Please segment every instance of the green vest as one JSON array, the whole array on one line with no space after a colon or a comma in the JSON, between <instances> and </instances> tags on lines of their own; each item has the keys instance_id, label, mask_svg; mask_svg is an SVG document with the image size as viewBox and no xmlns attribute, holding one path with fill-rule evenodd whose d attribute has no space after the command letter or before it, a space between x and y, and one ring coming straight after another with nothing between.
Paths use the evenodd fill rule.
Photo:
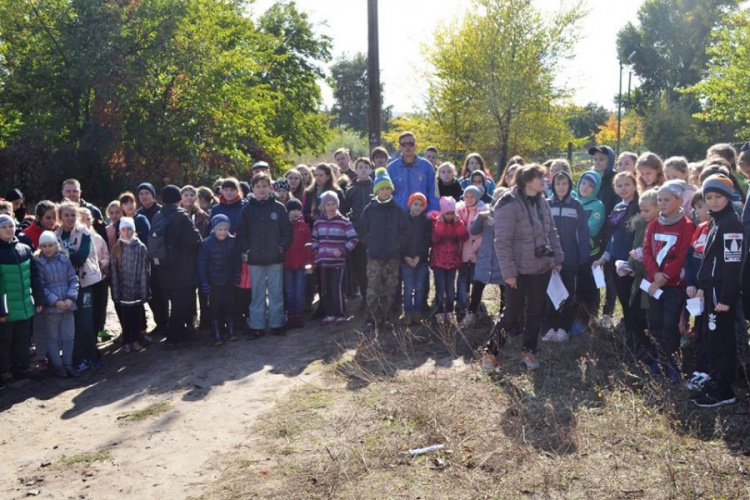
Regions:
<instances>
[{"instance_id":1,"label":"green vest","mask_svg":"<svg viewBox=\"0 0 750 500\"><path fill-rule=\"evenodd\" d=\"M3 302L4 307L0 308L5 310L9 313L6 318L6 322L15 322L29 319L34 316L34 302L32 296L32 290L31 269L32 261L30 258L19 263L13 264L0 264L0 298Z\"/></svg>"}]
</instances>

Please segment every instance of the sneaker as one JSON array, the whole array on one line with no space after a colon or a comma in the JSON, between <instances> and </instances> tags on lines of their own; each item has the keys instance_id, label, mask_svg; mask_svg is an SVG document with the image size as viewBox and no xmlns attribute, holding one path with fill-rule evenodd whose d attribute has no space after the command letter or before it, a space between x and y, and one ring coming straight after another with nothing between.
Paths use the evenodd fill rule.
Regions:
<instances>
[{"instance_id":1,"label":"sneaker","mask_svg":"<svg viewBox=\"0 0 750 500\"><path fill-rule=\"evenodd\" d=\"M569 335L564 329L560 328L555 331L554 340L554 341L559 342L565 342L569 340Z\"/></svg>"},{"instance_id":2,"label":"sneaker","mask_svg":"<svg viewBox=\"0 0 750 500\"><path fill-rule=\"evenodd\" d=\"M41 359L36 361L35 366L35 370L39 372L43 372L48 370L50 368L46 359Z\"/></svg>"},{"instance_id":3,"label":"sneaker","mask_svg":"<svg viewBox=\"0 0 750 500\"><path fill-rule=\"evenodd\" d=\"M344 316L338 316L340 317L336 317L335 321L336 325L340 325L345 323L347 320L348 319Z\"/></svg>"},{"instance_id":4,"label":"sneaker","mask_svg":"<svg viewBox=\"0 0 750 500\"><path fill-rule=\"evenodd\" d=\"M707 373L701 372L693 372L690 379L684 384L687 389L691 391L702 392L708 385L711 379Z\"/></svg>"},{"instance_id":5,"label":"sneaker","mask_svg":"<svg viewBox=\"0 0 750 500\"><path fill-rule=\"evenodd\" d=\"M445 323L446 319L446 315L442 313L437 313L435 316L436 322L441 325Z\"/></svg>"},{"instance_id":6,"label":"sneaker","mask_svg":"<svg viewBox=\"0 0 750 500\"><path fill-rule=\"evenodd\" d=\"M335 322L336 318L333 316L326 316L326 317L322 319L320 323L322 327L323 326L327 326Z\"/></svg>"},{"instance_id":7,"label":"sneaker","mask_svg":"<svg viewBox=\"0 0 750 500\"><path fill-rule=\"evenodd\" d=\"M541 339L541 341L546 342L551 342L556 341L556 332L557 331L552 328L551 327Z\"/></svg>"},{"instance_id":8,"label":"sneaker","mask_svg":"<svg viewBox=\"0 0 750 500\"><path fill-rule=\"evenodd\" d=\"M475 314L470 312L464 316L464 317L458 326L462 329L467 329L472 328L475 322L476 318Z\"/></svg>"},{"instance_id":9,"label":"sneaker","mask_svg":"<svg viewBox=\"0 0 750 500\"><path fill-rule=\"evenodd\" d=\"M107 330L103 329L97 333L98 338L102 341L106 341L111 340L115 336L110 333Z\"/></svg>"},{"instance_id":10,"label":"sneaker","mask_svg":"<svg viewBox=\"0 0 750 500\"><path fill-rule=\"evenodd\" d=\"M89 361L85 360L83 360L75 367L75 371L79 373L83 372L91 368Z\"/></svg>"},{"instance_id":11,"label":"sneaker","mask_svg":"<svg viewBox=\"0 0 750 500\"><path fill-rule=\"evenodd\" d=\"M97 371L101 371L102 369L102 365L99 359L94 359L89 362L90 367L94 370Z\"/></svg>"},{"instance_id":12,"label":"sneaker","mask_svg":"<svg viewBox=\"0 0 750 500\"><path fill-rule=\"evenodd\" d=\"M522 353L522 360L521 365L529 371L537 371L540 367L540 363L536 360L534 355L530 352Z\"/></svg>"},{"instance_id":13,"label":"sneaker","mask_svg":"<svg viewBox=\"0 0 750 500\"><path fill-rule=\"evenodd\" d=\"M734 393L730 388L724 392L712 391L705 393L693 402L698 406L704 408L712 408L736 403L737 399Z\"/></svg>"},{"instance_id":14,"label":"sneaker","mask_svg":"<svg viewBox=\"0 0 750 500\"><path fill-rule=\"evenodd\" d=\"M126 354L130 354L131 352L131 345L129 344L125 344L123 348L124 353Z\"/></svg>"},{"instance_id":15,"label":"sneaker","mask_svg":"<svg viewBox=\"0 0 750 500\"><path fill-rule=\"evenodd\" d=\"M131 351L135 353L141 352L145 349L139 343L135 342L134 341L131 345Z\"/></svg>"}]
</instances>

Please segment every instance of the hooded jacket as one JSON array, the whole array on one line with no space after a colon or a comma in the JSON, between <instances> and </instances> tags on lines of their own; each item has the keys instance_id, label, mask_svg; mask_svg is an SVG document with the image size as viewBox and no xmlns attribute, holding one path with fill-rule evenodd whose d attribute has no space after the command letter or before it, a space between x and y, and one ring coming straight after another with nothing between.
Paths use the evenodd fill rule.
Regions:
<instances>
[{"instance_id":1,"label":"hooded jacket","mask_svg":"<svg viewBox=\"0 0 750 500\"><path fill-rule=\"evenodd\" d=\"M401 261L401 257L408 251L411 233L408 217L392 197L382 203L376 196L365 209L356 228L359 238L367 250L368 259L384 261L396 260Z\"/></svg>"},{"instance_id":2,"label":"hooded jacket","mask_svg":"<svg viewBox=\"0 0 750 500\"><path fill-rule=\"evenodd\" d=\"M484 202L478 200L474 206L468 207L465 201L462 201L457 204L456 213L459 218L463 221L466 228L470 228L472 224L476 219L479 212L486 210L486 206ZM468 240L462 244L462 263L476 263L477 259L477 253L482 243L483 234L470 234Z\"/></svg>"},{"instance_id":3,"label":"hooded jacket","mask_svg":"<svg viewBox=\"0 0 750 500\"><path fill-rule=\"evenodd\" d=\"M602 257L609 262L628 259L630 250L633 248L633 233L628 230L630 219L639 213L639 208L638 203L635 198L629 202L620 201L610 213L607 220L607 224L603 230L606 240L606 249Z\"/></svg>"},{"instance_id":4,"label":"hooded jacket","mask_svg":"<svg viewBox=\"0 0 750 500\"><path fill-rule=\"evenodd\" d=\"M616 173L614 169L615 159L615 153L609 146L600 146L597 148L605 150L608 157L607 163L607 167L604 173L599 173L601 177L601 186L597 196L600 201L604 204L605 214L609 215L619 200L619 198L615 192L613 184L613 180Z\"/></svg>"},{"instance_id":5,"label":"hooded jacket","mask_svg":"<svg viewBox=\"0 0 750 500\"><path fill-rule=\"evenodd\" d=\"M112 296L114 302L126 305L135 305L143 303L149 299L149 286L148 259L146 246L136 237L130 244L122 243L122 254L119 263L112 259L110 263Z\"/></svg>"},{"instance_id":6,"label":"hooded jacket","mask_svg":"<svg viewBox=\"0 0 750 500\"><path fill-rule=\"evenodd\" d=\"M344 215L348 216L352 223L356 225L364 209L369 205L373 195L373 181L369 178L365 180L354 180L351 186L345 191L345 204L342 211Z\"/></svg>"},{"instance_id":7,"label":"hooded jacket","mask_svg":"<svg viewBox=\"0 0 750 500\"><path fill-rule=\"evenodd\" d=\"M198 282L197 269L197 256L202 237L191 221L187 212L175 204L164 205L160 212L153 219L154 227L162 217L169 217L169 222L165 235L166 244L173 255L172 261L169 266L159 266L158 277L160 286L167 290L171 290L196 286Z\"/></svg>"},{"instance_id":8,"label":"hooded jacket","mask_svg":"<svg viewBox=\"0 0 750 500\"><path fill-rule=\"evenodd\" d=\"M704 258L698 273L698 279L702 289L707 290L714 286L719 296L714 298L715 302L731 306L735 305L740 296L744 237L742 223L736 214L730 202L724 209L711 215L713 222L709 231L704 252Z\"/></svg>"},{"instance_id":9,"label":"hooded jacket","mask_svg":"<svg viewBox=\"0 0 750 500\"><path fill-rule=\"evenodd\" d=\"M213 232L202 242L198 255L198 273L201 287L204 292L210 291L212 285L230 285L239 284L241 276L241 260L236 238L230 234L223 240L219 240ZM214 227L219 223L229 223L228 216L219 214L214 216L212 223Z\"/></svg>"},{"instance_id":10,"label":"hooded jacket","mask_svg":"<svg viewBox=\"0 0 750 500\"><path fill-rule=\"evenodd\" d=\"M432 212L430 215L434 221L432 232L432 250L430 260L431 268L453 270L461 268L462 260L462 245L469 237L468 231L464 223L460 218L456 218L454 222L448 223L442 220L439 212Z\"/></svg>"},{"instance_id":11,"label":"hooded jacket","mask_svg":"<svg viewBox=\"0 0 750 500\"><path fill-rule=\"evenodd\" d=\"M424 213L418 216L408 215L411 235L410 240L410 245L404 255L412 258L419 257L419 264L427 264L431 246L432 232L432 222Z\"/></svg>"},{"instance_id":12,"label":"hooded jacket","mask_svg":"<svg viewBox=\"0 0 750 500\"><path fill-rule=\"evenodd\" d=\"M314 261L311 242L312 234L310 227L301 217L297 222L292 222L293 232L292 242L285 255L284 269L293 270L298 270L303 269L308 265L312 266Z\"/></svg>"},{"instance_id":13,"label":"hooded jacket","mask_svg":"<svg viewBox=\"0 0 750 500\"><path fill-rule=\"evenodd\" d=\"M288 213L284 205L276 200L274 193L270 193L265 200L259 200L253 196L242 210L237 228L237 236L240 252L247 254L247 261L248 265L267 266L284 262L284 254L291 244L292 240L292 228Z\"/></svg>"},{"instance_id":14,"label":"hooded jacket","mask_svg":"<svg viewBox=\"0 0 750 500\"><path fill-rule=\"evenodd\" d=\"M223 195L220 195L219 200L219 204L215 205L211 210L211 217L221 214L225 215L229 218L230 224L230 234L236 234L238 224L242 210L248 203L247 199L238 194L237 198L231 202L226 200Z\"/></svg>"},{"instance_id":15,"label":"hooded jacket","mask_svg":"<svg viewBox=\"0 0 750 500\"><path fill-rule=\"evenodd\" d=\"M504 279L514 278L520 275L537 275L545 273L557 265L562 265L564 260L563 253L547 200L539 194L534 199L530 199L516 186L503 194L496 203L494 212L495 226L495 235L494 244L501 270ZM554 257L536 257L536 248L549 245L554 253Z\"/></svg>"},{"instance_id":16,"label":"hooded jacket","mask_svg":"<svg viewBox=\"0 0 750 500\"><path fill-rule=\"evenodd\" d=\"M15 236L10 242L0 240L0 317L6 318L6 322L15 322L29 319L34 316L34 302L32 294L32 285L36 272L32 265L32 251L30 247L20 242Z\"/></svg>"},{"instance_id":17,"label":"hooded jacket","mask_svg":"<svg viewBox=\"0 0 750 500\"><path fill-rule=\"evenodd\" d=\"M571 175L564 171L560 171L553 177L553 183L560 175L568 179L569 190L562 199L558 198L554 191L549 201L550 209L564 255L563 267L567 269L575 269L587 262L590 254L590 245L588 219L581 203L572 196L573 181Z\"/></svg>"},{"instance_id":18,"label":"hooded jacket","mask_svg":"<svg viewBox=\"0 0 750 500\"><path fill-rule=\"evenodd\" d=\"M600 234L606 218L606 210L604 205L598 197L602 184L601 177L599 173L593 170L590 170L585 173L591 174L595 177L596 181L592 194L587 197L581 197L579 193L581 180L579 179L574 196L580 201L587 219L587 224L589 229L590 247L590 255L593 257L598 256L601 250L601 239Z\"/></svg>"},{"instance_id":19,"label":"hooded jacket","mask_svg":"<svg viewBox=\"0 0 750 500\"><path fill-rule=\"evenodd\" d=\"M34 260L34 266L36 270L34 281L34 292L36 305L43 306L43 313L56 313L71 312L75 310L79 287L79 280L69 258L59 251L49 259L40 253ZM59 309L54 305L69 298L73 303L70 309L66 310Z\"/></svg>"},{"instance_id":20,"label":"hooded jacket","mask_svg":"<svg viewBox=\"0 0 750 500\"><path fill-rule=\"evenodd\" d=\"M482 234L482 241L479 249L477 253L477 258L474 276L475 280L479 281L485 284L503 284L504 282L498 259L494 249L494 235L495 233L493 213L497 200L495 200L491 206L487 217L478 216L473 222L469 229L470 235Z\"/></svg>"},{"instance_id":21,"label":"hooded jacket","mask_svg":"<svg viewBox=\"0 0 750 500\"><path fill-rule=\"evenodd\" d=\"M494 181L488 178L484 171L480 170L475 170L466 178L462 179L464 182L461 183L461 188L465 191L467 187L472 186L471 178L476 175L480 175L484 181L483 182L484 194L480 200L486 204L492 203L492 195L494 191L495 187Z\"/></svg>"}]
</instances>

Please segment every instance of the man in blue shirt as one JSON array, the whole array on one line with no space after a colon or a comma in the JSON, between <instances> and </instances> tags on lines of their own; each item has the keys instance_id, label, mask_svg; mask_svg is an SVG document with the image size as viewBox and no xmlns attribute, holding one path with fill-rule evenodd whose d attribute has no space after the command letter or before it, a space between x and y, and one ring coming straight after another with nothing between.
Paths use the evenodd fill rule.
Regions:
<instances>
[{"instance_id":1,"label":"man in blue shirt","mask_svg":"<svg viewBox=\"0 0 750 500\"><path fill-rule=\"evenodd\" d=\"M427 211L439 210L439 205L435 190L435 171L430 162L416 155L417 148L416 137L414 133L406 131L399 135L399 148L402 155L390 163L387 168L395 188L393 195L395 202L408 214L408 200L411 195L417 192L425 194L427 198Z\"/></svg>"}]
</instances>

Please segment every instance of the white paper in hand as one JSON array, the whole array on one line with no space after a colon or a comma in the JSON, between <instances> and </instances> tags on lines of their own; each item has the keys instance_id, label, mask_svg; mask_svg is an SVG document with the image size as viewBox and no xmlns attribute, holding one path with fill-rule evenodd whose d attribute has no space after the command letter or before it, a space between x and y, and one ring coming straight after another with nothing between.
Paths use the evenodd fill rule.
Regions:
<instances>
[{"instance_id":1,"label":"white paper in hand","mask_svg":"<svg viewBox=\"0 0 750 500\"><path fill-rule=\"evenodd\" d=\"M686 307L690 315L695 317L699 316L703 313L704 309L704 297L696 297L687 300L687 304Z\"/></svg>"},{"instance_id":2,"label":"white paper in hand","mask_svg":"<svg viewBox=\"0 0 750 500\"><path fill-rule=\"evenodd\" d=\"M598 289L606 288L606 283L603 271L602 266L592 267L593 276L595 281L595 283Z\"/></svg>"},{"instance_id":3,"label":"white paper in hand","mask_svg":"<svg viewBox=\"0 0 750 500\"><path fill-rule=\"evenodd\" d=\"M552 303L556 310L559 310L563 302L569 297L569 293L562 280L558 271L554 270L551 275L548 286L547 293Z\"/></svg>"},{"instance_id":4,"label":"white paper in hand","mask_svg":"<svg viewBox=\"0 0 750 500\"><path fill-rule=\"evenodd\" d=\"M647 293L649 293L649 287L653 284L644 278L641 282L640 287L640 289ZM658 300L661 296L663 292L660 288L654 293L653 297Z\"/></svg>"}]
</instances>

